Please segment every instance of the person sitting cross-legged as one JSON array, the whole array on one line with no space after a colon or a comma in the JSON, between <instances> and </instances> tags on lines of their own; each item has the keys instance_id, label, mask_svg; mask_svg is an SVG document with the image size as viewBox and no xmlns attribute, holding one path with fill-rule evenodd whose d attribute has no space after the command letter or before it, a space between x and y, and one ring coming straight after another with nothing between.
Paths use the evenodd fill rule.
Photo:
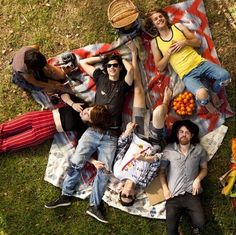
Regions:
<instances>
[{"instance_id":1,"label":"person sitting cross-legged","mask_svg":"<svg viewBox=\"0 0 236 235\"><path fill-rule=\"evenodd\" d=\"M35 45L25 46L21 48L15 53L12 64L13 72L13 76L12 81L25 90L30 91L38 91L42 90L51 92L57 90L55 91L67 92L66 88L63 84L66 80L66 75L64 71L58 67L48 63L45 57L39 50L39 46Z\"/></svg>"}]
</instances>

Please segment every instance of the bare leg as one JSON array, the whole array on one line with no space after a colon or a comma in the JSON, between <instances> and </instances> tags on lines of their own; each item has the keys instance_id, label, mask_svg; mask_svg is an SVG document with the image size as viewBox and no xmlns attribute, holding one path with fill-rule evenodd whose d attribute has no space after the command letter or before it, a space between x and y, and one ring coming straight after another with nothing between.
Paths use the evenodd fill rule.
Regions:
<instances>
[{"instance_id":1,"label":"bare leg","mask_svg":"<svg viewBox=\"0 0 236 235\"><path fill-rule=\"evenodd\" d=\"M138 64L137 53L137 49L132 41L132 47L136 48L135 49L133 53L132 60L132 64L134 71L134 96L133 107L142 108L146 108L145 97L145 95L141 79L141 77Z\"/></svg>"},{"instance_id":2,"label":"bare leg","mask_svg":"<svg viewBox=\"0 0 236 235\"><path fill-rule=\"evenodd\" d=\"M201 101L204 100L209 100L209 94L207 89L205 88L199 88L201 89L197 90L196 94L197 100ZM209 101L205 106L207 110L211 113L213 113L217 111L213 104Z\"/></svg>"}]
</instances>

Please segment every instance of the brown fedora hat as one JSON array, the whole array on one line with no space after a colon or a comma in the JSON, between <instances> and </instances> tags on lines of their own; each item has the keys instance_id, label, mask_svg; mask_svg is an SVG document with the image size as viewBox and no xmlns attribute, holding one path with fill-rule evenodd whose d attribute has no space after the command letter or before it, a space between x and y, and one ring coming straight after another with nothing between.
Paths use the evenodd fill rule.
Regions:
<instances>
[{"instance_id":1,"label":"brown fedora hat","mask_svg":"<svg viewBox=\"0 0 236 235\"><path fill-rule=\"evenodd\" d=\"M108 12L108 18L111 24L114 28L121 28L129 25L135 21L138 18L139 14L137 7L134 5L132 1L128 0L114 0L109 4L107 14Z\"/></svg>"}]
</instances>

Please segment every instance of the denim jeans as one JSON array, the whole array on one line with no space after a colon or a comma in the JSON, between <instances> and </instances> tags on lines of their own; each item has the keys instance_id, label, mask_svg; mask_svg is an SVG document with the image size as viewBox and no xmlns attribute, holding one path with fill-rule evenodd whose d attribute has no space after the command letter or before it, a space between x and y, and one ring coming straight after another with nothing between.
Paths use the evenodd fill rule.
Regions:
<instances>
[{"instance_id":1,"label":"denim jeans","mask_svg":"<svg viewBox=\"0 0 236 235\"><path fill-rule=\"evenodd\" d=\"M117 145L117 137L111 136L110 135L98 132L96 129L89 127L84 133L80 139L75 152L71 159L71 166L69 167L67 175L63 183L62 192L63 195L71 196L74 192L75 187L80 180L80 172L84 166L87 161L90 160L91 156L94 152L97 152L97 156L98 160L103 162L107 170L111 170L114 158ZM107 183L108 179L108 175L102 170L97 170L97 174L94 180L92 192L90 198L90 205L94 205L98 206L101 201L106 188Z\"/></svg>"},{"instance_id":2,"label":"denim jeans","mask_svg":"<svg viewBox=\"0 0 236 235\"><path fill-rule=\"evenodd\" d=\"M230 76L228 72L223 68L218 65L215 64L208 61L204 61L199 65L183 77L183 81L187 89L195 95L198 89L206 87L201 80L201 79L208 83L210 83L210 79L213 83L212 90L217 93L219 92L225 81L229 81L230 80ZM204 104L204 100L202 104L203 106Z\"/></svg>"},{"instance_id":3,"label":"denim jeans","mask_svg":"<svg viewBox=\"0 0 236 235\"><path fill-rule=\"evenodd\" d=\"M191 218L193 228L195 228L202 229L205 223L205 219L202 206L201 204L199 195L197 195L193 196L193 195L189 193L184 193L186 194L182 195L172 198L168 199L166 203L166 220L168 235L179 235L178 231L178 227L180 219L184 211L186 211Z\"/></svg>"}]
</instances>

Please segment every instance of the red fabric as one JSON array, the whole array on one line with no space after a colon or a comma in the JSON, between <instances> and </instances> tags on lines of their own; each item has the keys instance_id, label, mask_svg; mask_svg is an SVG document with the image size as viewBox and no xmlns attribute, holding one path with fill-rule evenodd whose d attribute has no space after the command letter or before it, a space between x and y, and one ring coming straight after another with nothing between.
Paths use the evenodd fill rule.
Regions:
<instances>
[{"instance_id":1,"label":"red fabric","mask_svg":"<svg viewBox=\"0 0 236 235\"><path fill-rule=\"evenodd\" d=\"M56 131L55 125L53 117L52 111L46 110L44 111L37 111L29 112L14 119L0 125L0 153L8 151L15 151L23 148L35 146L43 142L48 139L52 138Z\"/></svg>"},{"instance_id":2,"label":"red fabric","mask_svg":"<svg viewBox=\"0 0 236 235\"><path fill-rule=\"evenodd\" d=\"M190 0L188 1L171 5L165 8L165 10L168 14L173 24L178 23L182 23L197 35L201 42L202 56L216 64L220 64L216 52L211 36L207 18L205 11L203 0ZM221 102L221 105L218 110L218 113L209 113L204 106L198 106L194 115L185 117L179 116L171 109L166 120L166 124L169 130L175 121L185 118L188 118L200 126L202 134L205 134L213 130L224 123L224 119L233 115L234 115L227 101L225 90L223 87L220 92L217 94ZM144 67L146 74L145 78L148 90L147 95L153 109L162 102L163 93L165 86L169 83L170 79L168 73L161 74L155 67L153 57L150 46L150 39L142 38L143 44L146 51L149 52L147 58L144 62ZM173 76L173 71L170 76Z\"/></svg>"},{"instance_id":3,"label":"red fabric","mask_svg":"<svg viewBox=\"0 0 236 235\"><path fill-rule=\"evenodd\" d=\"M201 52L204 57L217 64L219 64L219 62L209 28L203 0L189 0L187 1L171 5L165 8L171 20L171 23L177 23L179 22L183 24L193 32L195 32L201 43ZM162 102L164 88L168 85L171 80L171 85L175 85L177 81L174 71L166 71L162 74L156 69L151 51L150 44L151 38L144 33L141 33L141 37L145 51L147 52L147 57L140 66L143 73L142 77L148 106L149 108L154 109ZM166 124L169 130L175 121L183 119L190 119L200 127L201 136L202 135L206 134L223 124L226 118L235 114L231 109L226 97L225 89L223 87L220 92L217 94L220 100L221 104L218 109L219 113L209 113L205 107L199 105L192 116L178 116L170 106ZM111 45L107 44L92 44L79 49L72 50L76 56L77 60L94 55L102 54L111 49ZM95 95L96 92L93 80L89 80L89 76L84 73L78 76L82 83L80 86L84 88L82 92L91 91L88 96ZM128 117L132 115L132 95L129 94L125 103L123 115ZM60 55L56 58L60 60Z\"/></svg>"}]
</instances>

